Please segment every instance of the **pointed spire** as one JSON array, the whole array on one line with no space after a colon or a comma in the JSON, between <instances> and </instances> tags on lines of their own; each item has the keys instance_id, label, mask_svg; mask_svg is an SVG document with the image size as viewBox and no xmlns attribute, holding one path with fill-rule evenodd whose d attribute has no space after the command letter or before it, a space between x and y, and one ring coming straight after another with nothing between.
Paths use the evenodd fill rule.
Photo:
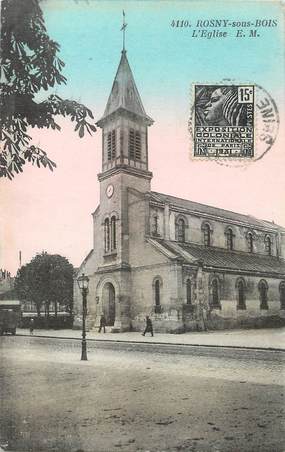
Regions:
<instances>
[{"instance_id":1,"label":"pointed spire","mask_svg":"<svg viewBox=\"0 0 285 452\"><path fill-rule=\"evenodd\" d=\"M146 114L137 88L126 54L126 50L123 48L120 61L109 98L102 118L97 122L98 126L101 126L103 120L116 111L120 109L133 113L145 119L150 125L154 121ZM123 46L124 48L124 41Z\"/></svg>"}]
</instances>

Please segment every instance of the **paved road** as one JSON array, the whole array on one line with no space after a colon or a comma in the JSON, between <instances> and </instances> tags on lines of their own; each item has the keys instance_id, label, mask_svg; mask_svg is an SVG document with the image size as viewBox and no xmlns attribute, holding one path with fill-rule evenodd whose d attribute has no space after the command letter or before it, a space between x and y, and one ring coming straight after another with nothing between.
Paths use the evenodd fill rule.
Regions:
<instances>
[{"instance_id":1,"label":"paved road","mask_svg":"<svg viewBox=\"0 0 285 452\"><path fill-rule=\"evenodd\" d=\"M0 447L7 451L20 452L111 452L119 450L123 452L176 452L180 451L261 452L281 452L285 450L283 417L284 405L284 352L220 349L208 347L190 347L147 344L131 344L96 342L88 344L88 362L80 361L80 341L8 336L1 338L0 361L0 375L3 401L0 414Z\"/></svg>"},{"instance_id":2,"label":"paved road","mask_svg":"<svg viewBox=\"0 0 285 452\"><path fill-rule=\"evenodd\" d=\"M100 341L87 341L87 348L90 353L96 350L109 350L131 352L141 352L153 354L169 354L195 356L203 356L238 359L243 360L257 360L285 363L285 351L279 350L268 350L248 349L225 347L190 345L164 344L131 342L111 341L107 340L103 342L102 338ZM16 337L10 336L6 336L6 340L10 345L17 344L49 347L55 351L73 351L76 349L80 350L81 346L81 341L76 339L58 338L49 338L25 336L20 336Z\"/></svg>"},{"instance_id":3,"label":"paved road","mask_svg":"<svg viewBox=\"0 0 285 452\"><path fill-rule=\"evenodd\" d=\"M90 365L96 365L97 361L103 358L122 366L126 363L155 363L160 364L161 368L167 368L168 364L179 366L185 370L197 374L196 369L205 376L221 378L231 378L244 379L249 381L274 383L285 383L284 372L285 352L281 351L245 349L226 348L202 346L187 346L171 344L132 343L103 341L87 341L87 352ZM6 336L6 347L19 351L25 351L27 359L37 355L43 357L46 353L48 358L56 361L64 357L65 361L71 360L76 362L81 357L81 341L74 339L66 339L31 337L22 337Z\"/></svg>"}]
</instances>

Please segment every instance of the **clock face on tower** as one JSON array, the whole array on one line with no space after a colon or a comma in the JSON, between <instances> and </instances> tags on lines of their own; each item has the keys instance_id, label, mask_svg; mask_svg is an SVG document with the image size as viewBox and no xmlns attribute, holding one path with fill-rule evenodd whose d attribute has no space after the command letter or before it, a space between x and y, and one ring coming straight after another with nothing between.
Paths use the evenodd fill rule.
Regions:
<instances>
[{"instance_id":1,"label":"clock face on tower","mask_svg":"<svg viewBox=\"0 0 285 452\"><path fill-rule=\"evenodd\" d=\"M114 192L114 186L111 184L107 186L106 190L106 194L108 198L111 198Z\"/></svg>"}]
</instances>

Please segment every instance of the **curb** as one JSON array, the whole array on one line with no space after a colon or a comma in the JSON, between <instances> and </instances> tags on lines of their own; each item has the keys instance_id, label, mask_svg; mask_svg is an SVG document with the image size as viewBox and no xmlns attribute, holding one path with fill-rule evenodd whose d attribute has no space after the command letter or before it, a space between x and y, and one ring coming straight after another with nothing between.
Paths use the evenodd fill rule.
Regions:
<instances>
[{"instance_id":1,"label":"curb","mask_svg":"<svg viewBox=\"0 0 285 452\"><path fill-rule=\"evenodd\" d=\"M252 347L248 346L228 345L206 344L197 344L173 343L162 342L158 341L148 342L140 340L136 341L129 340L115 339L103 339L87 338L87 342L92 342L119 343L124 344L124 343L133 345L137 344L154 345L170 346L191 347L216 348L228 349L251 350L264 351L268 351L285 352L285 350L281 348L267 347ZM17 332L17 336L22 337L31 337L48 339L71 340L81 341L83 338L73 337L52 336L46 335L35 335L18 334Z\"/></svg>"}]
</instances>

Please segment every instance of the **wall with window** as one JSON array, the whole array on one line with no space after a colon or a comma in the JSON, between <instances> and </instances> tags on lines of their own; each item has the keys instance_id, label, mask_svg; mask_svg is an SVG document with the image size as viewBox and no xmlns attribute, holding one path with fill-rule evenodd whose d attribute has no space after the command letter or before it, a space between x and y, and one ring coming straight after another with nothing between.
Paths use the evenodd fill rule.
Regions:
<instances>
[{"instance_id":1,"label":"wall with window","mask_svg":"<svg viewBox=\"0 0 285 452\"><path fill-rule=\"evenodd\" d=\"M169 232L170 240L178 240L178 229L182 230L180 225L179 227L179 223L181 224L182 220L184 221L185 229L185 242L194 242L199 243L201 237L197 233L199 227L200 221L198 218L178 212L170 211L169 216Z\"/></svg>"},{"instance_id":2,"label":"wall with window","mask_svg":"<svg viewBox=\"0 0 285 452\"><path fill-rule=\"evenodd\" d=\"M273 316L282 317L282 297L285 297L285 281L284 284L284 291L280 291L280 287L282 288L282 279L267 278L255 276L249 276L229 274L213 273L208 273L208 298L211 305L213 298L211 294L212 281L216 280L218 285L218 299L220 306L213 306L212 312L217 316L226 319L247 319L248 321L260 318Z\"/></svg>"},{"instance_id":3,"label":"wall with window","mask_svg":"<svg viewBox=\"0 0 285 452\"><path fill-rule=\"evenodd\" d=\"M99 266L106 265L112 258L112 262L120 259L122 250L121 242L122 230L122 195L121 191L122 183L122 176L118 174L113 176L111 180L106 179L100 183L100 206L97 211L93 214L93 244L94 252L96 253ZM106 190L109 184L114 185L114 191L111 198L107 198ZM109 258L105 257L109 254Z\"/></svg>"},{"instance_id":4,"label":"wall with window","mask_svg":"<svg viewBox=\"0 0 285 452\"><path fill-rule=\"evenodd\" d=\"M162 238L166 237L165 236L165 226L164 209L157 207L152 207L151 205L149 212L149 229L150 235Z\"/></svg>"},{"instance_id":5,"label":"wall with window","mask_svg":"<svg viewBox=\"0 0 285 452\"><path fill-rule=\"evenodd\" d=\"M104 171L113 167L117 164L123 163L133 167L137 167L141 169L147 169L147 128L142 122L122 117L115 118L104 126L102 137L103 141L103 171Z\"/></svg>"},{"instance_id":6,"label":"wall with window","mask_svg":"<svg viewBox=\"0 0 285 452\"><path fill-rule=\"evenodd\" d=\"M133 121L128 118L121 118L121 128L120 137L123 153L123 163L133 167L137 167L141 169L146 169L147 161L147 129L145 125L137 121Z\"/></svg>"},{"instance_id":7,"label":"wall with window","mask_svg":"<svg viewBox=\"0 0 285 452\"><path fill-rule=\"evenodd\" d=\"M159 218L159 231L162 227L162 217L160 211L156 212L156 210L149 209L149 202L143 194L133 190L129 190L127 204L128 202L128 234L124 242L125 246L127 241L129 242L128 251L128 261L132 267L154 265L168 262L168 258L158 251L146 241L146 235L149 236L152 227L151 220L153 219L153 215L158 214Z\"/></svg>"},{"instance_id":8,"label":"wall with window","mask_svg":"<svg viewBox=\"0 0 285 452\"><path fill-rule=\"evenodd\" d=\"M237 251L241 251L245 252L276 256L277 252L276 246L277 246L275 233L258 230L254 228L236 225L211 219L206 219L172 210L169 213L168 220L169 236L170 240L180 240L183 235L181 232L182 226L178 226L184 219L185 229L185 242L191 242L206 246L210 246ZM160 224L165 224L168 219L163 219L163 213L160 209L159 218ZM283 253L285 253L285 233L282 239Z\"/></svg>"},{"instance_id":9,"label":"wall with window","mask_svg":"<svg viewBox=\"0 0 285 452\"><path fill-rule=\"evenodd\" d=\"M168 262L164 264L134 268L132 270L132 303L131 307L132 327L135 330L142 331L145 323L145 316L150 315L154 323L155 331L168 332L175 330L183 326L181 311L182 295L182 271L181 267Z\"/></svg>"},{"instance_id":10,"label":"wall with window","mask_svg":"<svg viewBox=\"0 0 285 452\"><path fill-rule=\"evenodd\" d=\"M119 224L118 215L116 212L112 212L112 213L106 216L105 217L103 225L104 229L104 254L115 253L117 253L118 242L117 238L118 236L118 232Z\"/></svg>"},{"instance_id":11,"label":"wall with window","mask_svg":"<svg viewBox=\"0 0 285 452\"><path fill-rule=\"evenodd\" d=\"M103 155L102 156L102 167L103 171L113 167L120 159L120 119L118 118L105 125L103 130L102 137L102 151Z\"/></svg>"}]
</instances>

